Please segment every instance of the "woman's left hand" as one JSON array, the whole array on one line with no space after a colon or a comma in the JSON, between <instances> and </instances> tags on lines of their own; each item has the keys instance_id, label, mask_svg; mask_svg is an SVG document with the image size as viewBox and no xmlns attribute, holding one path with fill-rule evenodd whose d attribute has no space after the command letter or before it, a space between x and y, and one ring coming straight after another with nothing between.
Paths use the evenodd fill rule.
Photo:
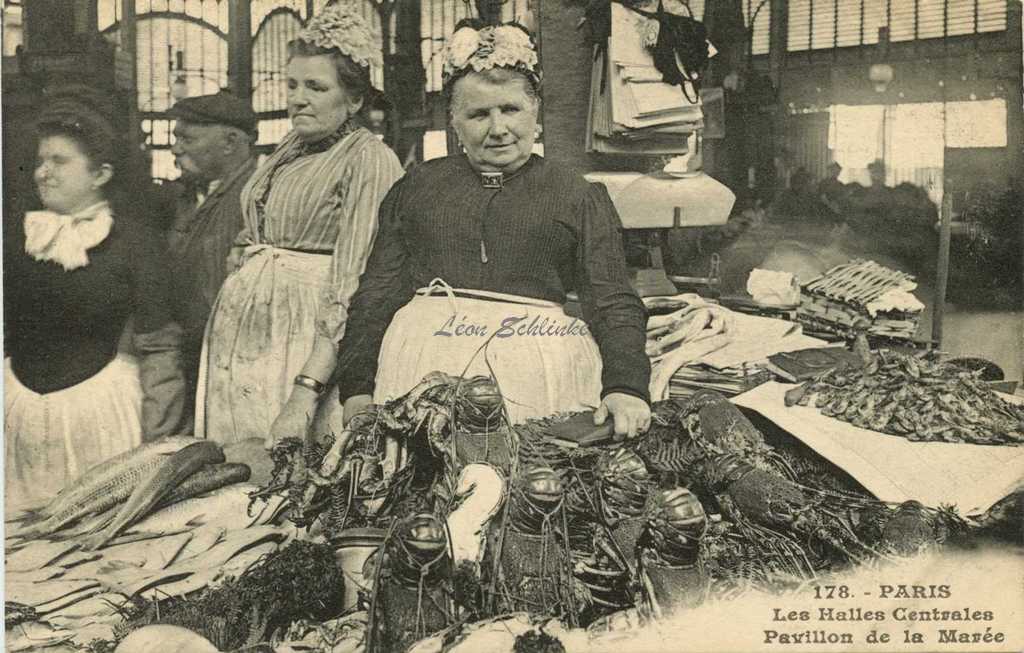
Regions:
<instances>
[{"instance_id":1,"label":"woman's left hand","mask_svg":"<svg viewBox=\"0 0 1024 653\"><path fill-rule=\"evenodd\" d=\"M615 434L620 437L632 438L650 428L651 418L650 406L644 400L629 394L613 392L605 396L594 414L595 425L603 424L610 415L614 420Z\"/></svg>"},{"instance_id":2,"label":"woman's left hand","mask_svg":"<svg viewBox=\"0 0 1024 653\"><path fill-rule=\"evenodd\" d=\"M305 387L296 386L272 425L265 444L267 449L272 448L275 443L285 438L292 437L304 440L307 436L313 419L317 409L317 394Z\"/></svg>"}]
</instances>

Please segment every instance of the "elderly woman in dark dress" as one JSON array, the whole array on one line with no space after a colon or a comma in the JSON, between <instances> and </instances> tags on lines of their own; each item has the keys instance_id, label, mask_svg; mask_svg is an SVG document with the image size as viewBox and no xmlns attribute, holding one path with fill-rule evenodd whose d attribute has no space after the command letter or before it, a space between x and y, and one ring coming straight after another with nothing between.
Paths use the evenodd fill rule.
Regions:
<instances>
[{"instance_id":1,"label":"elderly woman in dark dress","mask_svg":"<svg viewBox=\"0 0 1024 653\"><path fill-rule=\"evenodd\" d=\"M5 312L4 427L6 498L10 506L44 501L91 466L149 440L176 432L182 420L184 383L179 364L180 328L170 319L166 255L161 234L146 225L154 220L140 191L149 181L130 178L142 169L129 161L128 151L104 113L78 98L60 96L50 101L39 121L39 145L34 177L43 208L4 222L4 302ZM135 357L119 353L118 345L129 317L133 317Z\"/></svg>"},{"instance_id":2,"label":"elderly woman in dark dress","mask_svg":"<svg viewBox=\"0 0 1024 653\"><path fill-rule=\"evenodd\" d=\"M465 152L418 165L392 188L381 206L379 235L351 305L349 326L340 344L336 378L348 418L373 401L379 403L405 393L433 369L460 376L494 373L513 423L561 411L595 408L598 424L612 416L617 434L632 436L649 427L649 363L644 351L646 312L628 281L620 239L621 223L604 187L588 183L581 175L532 154L537 129L539 72L533 42L523 27L513 24L480 28L464 23L453 35L445 61L445 82L451 121ZM585 323L568 318L561 308L570 289L579 292Z\"/></svg>"}]
</instances>

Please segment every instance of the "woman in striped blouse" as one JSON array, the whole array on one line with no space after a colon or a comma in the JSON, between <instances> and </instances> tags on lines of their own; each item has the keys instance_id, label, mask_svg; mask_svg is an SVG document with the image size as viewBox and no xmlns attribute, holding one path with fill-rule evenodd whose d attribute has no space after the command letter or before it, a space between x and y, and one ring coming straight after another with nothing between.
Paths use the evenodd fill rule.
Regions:
<instances>
[{"instance_id":1,"label":"woman in striped blouse","mask_svg":"<svg viewBox=\"0 0 1024 653\"><path fill-rule=\"evenodd\" d=\"M249 180L241 195L244 227L229 265L238 265L220 291L206 329L196 411L196 435L226 443L254 437L267 438L268 445L281 437L304 434L311 419L315 427L327 431L336 421L327 413L338 401L323 401L326 381L334 372L338 343L344 331L349 299L355 290L377 231L377 210L384 195L403 172L395 154L357 122L372 90L368 65L381 56L363 17L342 6L333 6L311 20L295 41L289 42L288 111L294 128Z\"/></svg>"}]
</instances>

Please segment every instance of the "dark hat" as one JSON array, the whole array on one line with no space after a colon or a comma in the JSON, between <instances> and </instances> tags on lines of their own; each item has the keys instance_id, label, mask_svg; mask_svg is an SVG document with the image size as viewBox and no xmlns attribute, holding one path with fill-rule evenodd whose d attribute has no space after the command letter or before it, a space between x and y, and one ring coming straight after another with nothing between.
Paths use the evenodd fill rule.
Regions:
<instances>
[{"instance_id":1,"label":"dark hat","mask_svg":"<svg viewBox=\"0 0 1024 653\"><path fill-rule=\"evenodd\" d=\"M250 105L229 92L221 91L215 94L185 98L175 103L168 111L168 115L173 119L200 124L221 124L235 127L249 133L255 133L257 128L257 118Z\"/></svg>"}]
</instances>

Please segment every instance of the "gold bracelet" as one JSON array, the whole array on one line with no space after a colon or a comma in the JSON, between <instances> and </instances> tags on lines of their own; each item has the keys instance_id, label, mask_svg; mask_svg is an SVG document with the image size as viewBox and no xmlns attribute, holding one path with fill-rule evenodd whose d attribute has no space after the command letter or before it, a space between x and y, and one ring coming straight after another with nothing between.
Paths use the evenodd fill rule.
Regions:
<instances>
[{"instance_id":1,"label":"gold bracelet","mask_svg":"<svg viewBox=\"0 0 1024 653\"><path fill-rule=\"evenodd\" d=\"M327 386L323 383L312 377L300 374L294 378L294 385L304 387L313 391L318 396L322 395L327 390Z\"/></svg>"}]
</instances>

